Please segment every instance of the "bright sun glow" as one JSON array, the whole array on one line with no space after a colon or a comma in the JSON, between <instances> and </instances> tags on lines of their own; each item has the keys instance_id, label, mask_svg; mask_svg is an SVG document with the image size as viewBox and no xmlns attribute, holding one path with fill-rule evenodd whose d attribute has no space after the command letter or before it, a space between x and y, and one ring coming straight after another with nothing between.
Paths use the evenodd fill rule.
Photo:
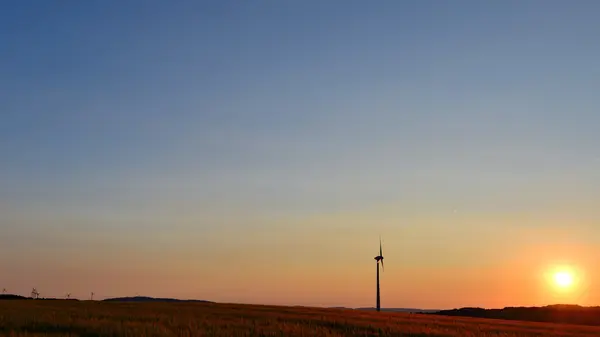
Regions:
<instances>
[{"instance_id":1,"label":"bright sun glow","mask_svg":"<svg viewBox=\"0 0 600 337\"><path fill-rule=\"evenodd\" d=\"M556 285L562 288L566 288L570 287L573 283L573 277L571 273L564 271L559 271L554 274L554 281Z\"/></svg>"}]
</instances>

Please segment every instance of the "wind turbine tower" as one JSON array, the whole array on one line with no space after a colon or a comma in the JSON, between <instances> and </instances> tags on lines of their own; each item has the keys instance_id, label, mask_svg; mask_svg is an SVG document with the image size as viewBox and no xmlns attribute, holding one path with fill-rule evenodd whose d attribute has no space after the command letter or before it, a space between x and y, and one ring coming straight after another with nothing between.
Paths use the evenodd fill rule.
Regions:
<instances>
[{"instance_id":1,"label":"wind turbine tower","mask_svg":"<svg viewBox=\"0 0 600 337\"><path fill-rule=\"evenodd\" d=\"M383 262L384 256L383 258L382 252L381 237L380 239L380 250L379 255L374 258L377 262L376 281L377 290L376 295L376 310L380 312L380 285L379 266L380 261L381 263L382 272L384 268Z\"/></svg>"}]
</instances>

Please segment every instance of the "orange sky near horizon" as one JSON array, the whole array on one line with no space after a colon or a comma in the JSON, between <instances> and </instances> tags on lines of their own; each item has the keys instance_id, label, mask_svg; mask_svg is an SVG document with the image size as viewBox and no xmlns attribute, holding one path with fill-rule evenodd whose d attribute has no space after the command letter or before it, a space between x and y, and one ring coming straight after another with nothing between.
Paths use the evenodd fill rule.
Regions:
<instances>
[{"instance_id":1,"label":"orange sky near horizon","mask_svg":"<svg viewBox=\"0 0 600 337\"><path fill-rule=\"evenodd\" d=\"M560 226L567 218L552 214L544 218L522 215L486 217L457 210L428 217L414 212L409 216L399 208L389 205L359 212L344 212L297 218L245 218L250 225L236 232L225 228L201 233L190 227L174 226L170 232L139 233L138 240L95 236L72 232L72 240L65 240L63 236L38 238L38 247L30 246L18 260L2 259L0 267L11 272L3 277L5 287L27 295L33 285L44 295L60 297L70 291L73 297L86 298L93 289L98 298L141 295L147 296L206 299L220 302L359 307L373 306L375 294L375 256L378 251L378 234L382 233L386 270L381 274L382 307L448 308L470 306L485 307L526 306L565 303L592 305L600 303L600 289L595 282L600 276L594 266L600 251L593 223L570 228ZM546 273L562 265L577 267L581 281L569 291L560 290L548 281ZM258 230L257 226L264 226L278 230Z\"/></svg>"}]
</instances>

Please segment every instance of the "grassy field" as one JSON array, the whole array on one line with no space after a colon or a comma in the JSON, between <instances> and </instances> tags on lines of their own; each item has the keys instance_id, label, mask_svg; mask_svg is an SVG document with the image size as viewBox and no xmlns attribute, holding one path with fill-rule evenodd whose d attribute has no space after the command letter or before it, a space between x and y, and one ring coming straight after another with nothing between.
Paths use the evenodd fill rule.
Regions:
<instances>
[{"instance_id":1,"label":"grassy field","mask_svg":"<svg viewBox=\"0 0 600 337\"><path fill-rule=\"evenodd\" d=\"M205 336L508 336L600 336L600 327L593 327L465 318L460 318L400 313L383 313L335 309L246 305L178 303L121 303L62 301L0 301L0 336Z\"/></svg>"}]
</instances>

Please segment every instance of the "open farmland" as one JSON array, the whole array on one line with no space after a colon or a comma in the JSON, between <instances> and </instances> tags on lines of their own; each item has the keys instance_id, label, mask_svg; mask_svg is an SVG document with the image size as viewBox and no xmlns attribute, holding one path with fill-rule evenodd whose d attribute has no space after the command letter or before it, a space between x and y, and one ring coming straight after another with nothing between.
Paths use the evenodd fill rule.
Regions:
<instances>
[{"instance_id":1,"label":"open farmland","mask_svg":"<svg viewBox=\"0 0 600 337\"><path fill-rule=\"evenodd\" d=\"M0 301L0 336L214 336L516 336L600 336L600 327L566 325L438 316L418 314L372 312L337 309L201 303L122 303L63 301L24 300L24 301Z\"/></svg>"}]
</instances>

